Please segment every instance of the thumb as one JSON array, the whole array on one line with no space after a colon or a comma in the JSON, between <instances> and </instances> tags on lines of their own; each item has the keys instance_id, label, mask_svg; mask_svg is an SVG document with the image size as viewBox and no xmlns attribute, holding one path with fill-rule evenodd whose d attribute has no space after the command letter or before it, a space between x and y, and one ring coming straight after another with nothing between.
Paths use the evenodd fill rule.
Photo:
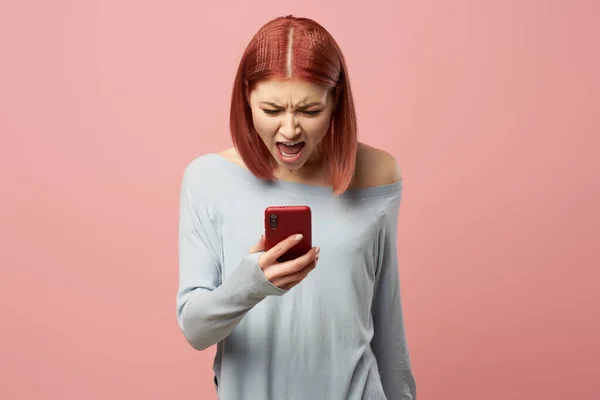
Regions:
<instances>
[{"instance_id":1,"label":"thumb","mask_svg":"<svg viewBox=\"0 0 600 400\"><path fill-rule=\"evenodd\" d=\"M261 235L259 242L255 245L250 248L249 253L251 254L260 252L265 250L266 242L266 240L264 235L265 234Z\"/></svg>"}]
</instances>

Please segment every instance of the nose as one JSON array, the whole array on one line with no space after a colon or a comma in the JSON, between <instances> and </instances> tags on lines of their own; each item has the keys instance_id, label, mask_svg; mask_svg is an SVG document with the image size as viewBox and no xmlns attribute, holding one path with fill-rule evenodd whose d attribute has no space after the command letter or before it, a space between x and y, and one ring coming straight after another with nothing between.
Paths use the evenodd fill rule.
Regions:
<instances>
[{"instance_id":1,"label":"nose","mask_svg":"<svg viewBox=\"0 0 600 400\"><path fill-rule=\"evenodd\" d=\"M279 133L283 136L288 140L293 140L298 137L301 133L301 128L296 117L295 113L292 112L288 113L284 113L280 127Z\"/></svg>"}]
</instances>

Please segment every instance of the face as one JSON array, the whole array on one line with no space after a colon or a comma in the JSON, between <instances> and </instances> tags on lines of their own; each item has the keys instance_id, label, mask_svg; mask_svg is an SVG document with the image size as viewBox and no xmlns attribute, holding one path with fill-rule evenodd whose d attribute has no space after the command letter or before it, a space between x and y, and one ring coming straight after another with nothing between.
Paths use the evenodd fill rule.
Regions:
<instances>
[{"instance_id":1,"label":"face","mask_svg":"<svg viewBox=\"0 0 600 400\"><path fill-rule=\"evenodd\" d=\"M293 79L291 80L268 80L259 82L250 94L250 104L255 128L264 143L280 166L291 171L298 170L309 161L315 161L320 157L315 150L327 132L334 106L332 93L324 87L307 81Z\"/></svg>"}]
</instances>

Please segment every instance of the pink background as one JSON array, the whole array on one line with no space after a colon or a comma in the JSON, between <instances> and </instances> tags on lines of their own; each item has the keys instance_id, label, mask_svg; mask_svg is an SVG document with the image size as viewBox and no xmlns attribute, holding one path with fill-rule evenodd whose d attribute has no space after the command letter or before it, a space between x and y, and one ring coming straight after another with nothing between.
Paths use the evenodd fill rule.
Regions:
<instances>
[{"instance_id":1,"label":"pink background","mask_svg":"<svg viewBox=\"0 0 600 400\"><path fill-rule=\"evenodd\" d=\"M598 399L600 391L597 375L600 358L599 272L600 172L598 16L600 7L597 1L367 1L351 5L346 1L139 1L5 1L0 6L1 249L0 254L0 399L216 399L211 380L213 348L200 354L187 345L176 324L178 194L182 169L194 156L229 147L228 116L230 89L240 55L253 33L270 18L290 13L315 18L330 30L345 51L357 104L361 141L390 150L399 160L405 183L399 238L403 296L408 336L420 399L468 400L523 399Z\"/></svg>"}]
</instances>

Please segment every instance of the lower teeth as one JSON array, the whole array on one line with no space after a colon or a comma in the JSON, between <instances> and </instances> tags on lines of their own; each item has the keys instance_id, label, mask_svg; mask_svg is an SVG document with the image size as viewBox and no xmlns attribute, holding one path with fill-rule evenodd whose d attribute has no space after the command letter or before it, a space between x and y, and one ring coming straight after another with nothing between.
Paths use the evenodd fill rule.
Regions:
<instances>
[{"instance_id":1,"label":"lower teeth","mask_svg":"<svg viewBox=\"0 0 600 400\"><path fill-rule=\"evenodd\" d=\"M280 149L281 153L284 157L290 157L288 158L294 157L298 155L300 151L299 151L296 153L287 153Z\"/></svg>"},{"instance_id":2,"label":"lower teeth","mask_svg":"<svg viewBox=\"0 0 600 400\"><path fill-rule=\"evenodd\" d=\"M282 151L281 152L284 157L293 157L297 155L297 152L296 154L292 154L286 153Z\"/></svg>"}]
</instances>

